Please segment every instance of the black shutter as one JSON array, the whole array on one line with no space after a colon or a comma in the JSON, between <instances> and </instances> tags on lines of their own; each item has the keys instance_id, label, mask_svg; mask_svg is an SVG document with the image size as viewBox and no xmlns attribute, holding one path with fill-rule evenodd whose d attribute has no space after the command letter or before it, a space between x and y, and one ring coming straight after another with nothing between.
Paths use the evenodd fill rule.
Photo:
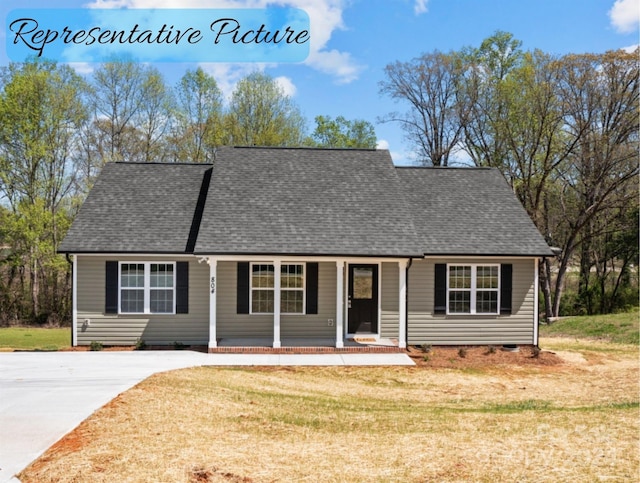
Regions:
<instances>
[{"instance_id":1,"label":"black shutter","mask_svg":"<svg viewBox=\"0 0 640 483\"><path fill-rule=\"evenodd\" d=\"M446 264L435 264L434 298L434 314L446 314L446 306L447 268Z\"/></svg>"},{"instance_id":2,"label":"black shutter","mask_svg":"<svg viewBox=\"0 0 640 483\"><path fill-rule=\"evenodd\" d=\"M118 314L118 261L106 261L105 268L105 314Z\"/></svg>"},{"instance_id":3,"label":"black shutter","mask_svg":"<svg viewBox=\"0 0 640 483\"><path fill-rule=\"evenodd\" d=\"M512 264L501 264L500 273L500 315L507 315L512 313Z\"/></svg>"},{"instance_id":4,"label":"black shutter","mask_svg":"<svg viewBox=\"0 0 640 483\"><path fill-rule=\"evenodd\" d=\"M180 262L176 262L176 314L185 314L189 313L189 263L182 261Z\"/></svg>"},{"instance_id":5,"label":"black shutter","mask_svg":"<svg viewBox=\"0 0 640 483\"><path fill-rule=\"evenodd\" d=\"M238 262L237 267L237 314L249 314L249 269L250 267L249 262Z\"/></svg>"},{"instance_id":6,"label":"black shutter","mask_svg":"<svg viewBox=\"0 0 640 483\"><path fill-rule=\"evenodd\" d=\"M306 263L306 314L318 314L318 263Z\"/></svg>"}]
</instances>

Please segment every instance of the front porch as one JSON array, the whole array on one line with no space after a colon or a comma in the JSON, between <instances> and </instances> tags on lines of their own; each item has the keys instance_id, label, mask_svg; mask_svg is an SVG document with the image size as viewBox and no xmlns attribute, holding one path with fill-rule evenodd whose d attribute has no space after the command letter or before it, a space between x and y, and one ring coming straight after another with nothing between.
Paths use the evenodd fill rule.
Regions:
<instances>
[{"instance_id":1,"label":"front porch","mask_svg":"<svg viewBox=\"0 0 640 483\"><path fill-rule=\"evenodd\" d=\"M287 353L304 353L308 354L321 353L392 353L403 352L404 349L400 348L397 339L375 339L358 337L345 339L342 347L336 347L336 340L331 338L282 338L281 347L273 347L273 340L269 338L246 338L228 338L218 339L216 347L209 347L209 353L274 353L278 354Z\"/></svg>"},{"instance_id":2,"label":"front porch","mask_svg":"<svg viewBox=\"0 0 640 483\"><path fill-rule=\"evenodd\" d=\"M324 257L207 256L199 259L209 265L209 352L254 352L289 353L338 352L401 352L406 346L406 291L408 259L384 258L363 258L335 259Z\"/></svg>"}]
</instances>

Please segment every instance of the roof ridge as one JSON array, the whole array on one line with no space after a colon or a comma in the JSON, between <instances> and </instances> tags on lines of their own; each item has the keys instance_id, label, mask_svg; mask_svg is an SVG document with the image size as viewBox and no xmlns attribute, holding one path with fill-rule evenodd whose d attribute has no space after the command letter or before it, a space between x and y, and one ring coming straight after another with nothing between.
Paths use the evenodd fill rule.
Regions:
<instances>
[{"instance_id":1,"label":"roof ridge","mask_svg":"<svg viewBox=\"0 0 640 483\"><path fill-rule=\"evenodd\" d=\"M488 171L497 169L496 167L486 166L409 166L403 165L401 166L394 166L398 169L405 169L428 170L484 170Z\"/></svg>"},{"instance_id":2,"label":"roof ridge","mask_svg":"<svg viewBox=\"0 0 640 483\"><path fill-rule=\"evenodd\" d=\"M150 162L138 161L116 161L112 164L131 165L155 165L178 166L213 166L213 163L184 162L160 162L154 161Z\"/></svg>"},{"instance_id":3,"label":"roof ridge","mask_svg":"<svg viewBox=\"0 0 640 483\"><path fill-rule=\"evenodd\" d=\"M236 145L233 146L225 146L226 148L239 149L255 149L278 150L306 150L331 151L329 150L338 151L365 151L369 152L382 151L388 151L384 149L370 148L357 148L335 147L325 147L303 146L258 146Z\"/></svg>"}]
</instances>

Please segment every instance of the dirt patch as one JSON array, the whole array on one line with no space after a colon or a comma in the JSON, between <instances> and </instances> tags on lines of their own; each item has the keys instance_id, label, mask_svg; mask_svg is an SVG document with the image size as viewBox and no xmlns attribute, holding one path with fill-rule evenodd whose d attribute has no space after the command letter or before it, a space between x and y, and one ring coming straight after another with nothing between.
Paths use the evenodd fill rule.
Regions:
<instances>
[{"instance_id":1,"label":"dirt patch","mask_svg":"<svg viewBox=\"0 0 640 483\"><path fill-rule=\"evenodd\" d=\"M483 368L501 366L539 366L543 367L563 365L565 361L552 351L539 350L532 346L520 346L517 352L503 350L501 346L439 346L427 347L411 346L407 350L409 356L420 367L465 369L474 368L478 369Z\"/></svg>"}]
</instances>

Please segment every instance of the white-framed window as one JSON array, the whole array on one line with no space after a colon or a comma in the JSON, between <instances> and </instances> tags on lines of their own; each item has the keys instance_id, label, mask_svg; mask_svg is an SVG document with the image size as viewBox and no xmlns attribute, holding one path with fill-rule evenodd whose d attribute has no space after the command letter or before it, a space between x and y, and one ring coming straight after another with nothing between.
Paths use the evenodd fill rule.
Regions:
<instances>
[{"instance_id":1,"label":"white-framed window","mask_svg":"<svg viewBox=\"0 0 640 483\"><path fill-rule=\"evenodd\" d=\"M251 314L273 314L274 310L275 286L275 269L273 264L252 263L250 271L250 302ZM304 264L296 263L282 263L280 269L280 298L281 314L304 314L305 293L304 278Z\"/></svg>"},{"instance_id":2,"label":"white-framed window","mask_svg":"<svg viewBox=\"0 0 640 483\"><path fill-rule=\"evenodd\" d=\"M447 264L447 314L481 314L498 315L499 308L500 264Z\"/></svg>"},{"instance_id":3,"label":"white-framed window","mask_svg":"<svg viewBox=\"0 0 640 483\"><path fill-rule=\"evenodd\" d=\"M124 314L175 314L175 301L176 271L174 262L119 262L119 313Z\"/></svg>"}]
</instances>

